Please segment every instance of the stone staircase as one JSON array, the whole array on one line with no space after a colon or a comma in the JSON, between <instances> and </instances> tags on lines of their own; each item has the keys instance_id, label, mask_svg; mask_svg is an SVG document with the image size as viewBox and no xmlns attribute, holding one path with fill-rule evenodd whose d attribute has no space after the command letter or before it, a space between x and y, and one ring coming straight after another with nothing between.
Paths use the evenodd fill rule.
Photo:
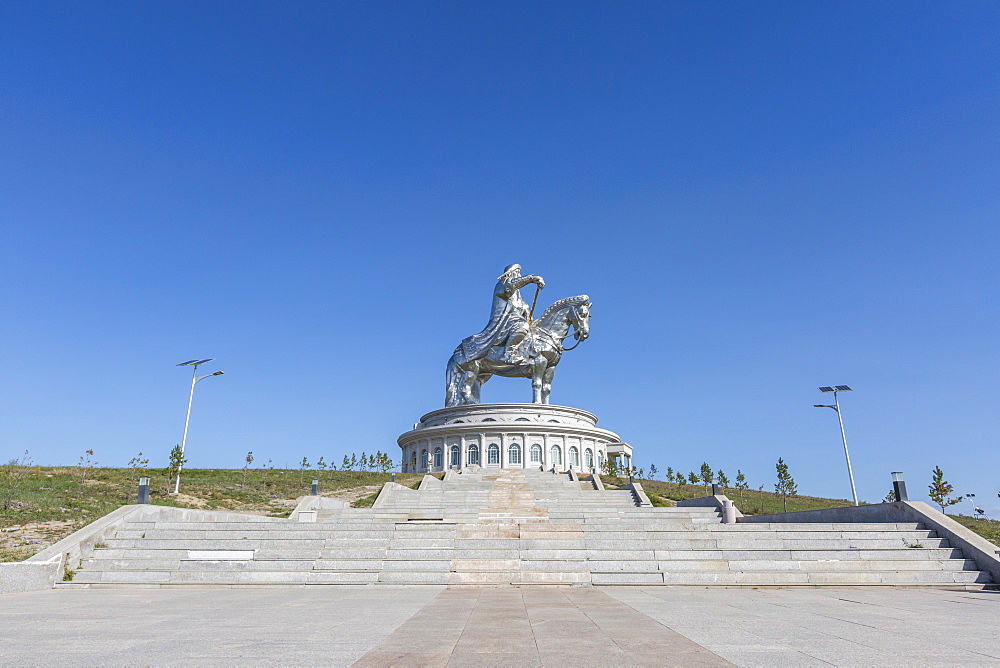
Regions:
<instances>
[{"instance_id":1,"label":"stone staircase","mask_svg":"<svg viewBox=\"0 0 1000 668\"><path fill-rule=\"evenodd\" d=\"M82 564L72 581L58 584L60 588L97 587L284 586L385 584L392 585L442 584L455 586L586 585L854 586L878 585L978 587L990 580L946 540L917 524L722 524L715 508L638 508L630 490L598 490L593 483L538 471L518 469L449 475L445 481L389 499L377 508L321 510L315 523L218 513L220 521L147 521L126 523Z\"/></svg>"}]
</instances>

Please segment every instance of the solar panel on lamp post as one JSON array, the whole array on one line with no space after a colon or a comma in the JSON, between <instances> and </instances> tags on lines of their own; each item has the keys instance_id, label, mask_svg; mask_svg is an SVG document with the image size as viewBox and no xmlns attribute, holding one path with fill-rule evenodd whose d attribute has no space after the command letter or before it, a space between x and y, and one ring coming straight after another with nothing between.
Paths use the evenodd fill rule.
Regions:
<instances>
[{"instance_id":1,"label":"solar panel on lamp post","mask_svg":"<svg viewBox=\"0 0 1000 668\"><path fill-rule=\"evenodd\" d=\"M854 503L855 507L859 505L848 448L843 422L838 400L837 393L843 391L853 391L849 386L843 385L837 385L833 386L822 386L818 388L822 393L833 393L835 402L835 405L814 405L814 407L825 407L833 409L837 412L841 430L847 465L851 486Z\"/></svg>"},{"instance_id":2,"label":"solar panel on lamp post","mask_svg":"<svg viewBox=\"0 0 1000 668\"><path fill-rule=\"evenodd\" d=\"M219 371L199 377L197 375L197 369L199 365L209 362L214 361L214 358L192 360L175 365L177 366L193 366L193 373L191 386L181 447L181 455L183 461L183 455L185 451L194 390L197 383L206 378L214 376L223 375L224 371ZM179 493L179 486L182 463L179 463L176 475L174 494Z\"/></svg>"}]
</instances>

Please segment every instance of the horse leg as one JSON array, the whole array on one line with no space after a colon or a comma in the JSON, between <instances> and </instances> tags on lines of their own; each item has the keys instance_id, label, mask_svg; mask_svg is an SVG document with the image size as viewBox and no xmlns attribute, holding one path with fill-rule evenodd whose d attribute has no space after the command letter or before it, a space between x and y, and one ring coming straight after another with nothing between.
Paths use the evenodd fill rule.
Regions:
<instances>
[{"instance_id":1,"label":"horse leg","mask_svg":"<svg viewBox=\"0 0 1000 668\"><path fill-rule=\"evenodd\" d=\"M543 376L545 373L547 365L545 360L542 356L538 356L532 363L531 372L531 379L533 394L533 403L538 404L548 403L543 393Z\"/></svg>"},{"instance_id":2,"label":"horse leg","mask_svg":"<svg viewBox=\"0 0 1000 668\"><path fill-rule=\"evenodd\" d=\"M546 404L550 403L549 397L551 390L553 375L554 377L555 367L547 367L544 371L542 378L542 384L541 393L542 403Z\"/></svg>"},{"instance_id":3,"label":"horse leg","mask_svg":"<svg viewBox=\"0 0 1000 668\"><path fill-rule=\"evenodd\" d=\"M478 404L481 403L481 388L492 376L492 374L484 373L477 374L476 380L473 386L474 390L474 403Z\"/></svg>"},{"instance_id":4,"label":"horse leg","mask_svg":"<svg viewBox=\"0 0 1000 668\"><path fill-rule=\"evenodd\" d=\"M462 381L462 377L464 373L457 364L453 355L448 362L446 372L446 398L445 407L451 407L461 404L460 387Z\"/></svg>"},{"instance_id":5,"label":"horse leg","mask_svg":"<svg viewBox=\"0 0 1000 668\"><path fill-rule=\"evenodd\" d=\"M478 364L472 364L472 368L464 370L465 374L463 378L462 397L461 404L472 404L479 403L478 399L479 389L476 381L478 374Z\"/></svg>"}]
</instances>

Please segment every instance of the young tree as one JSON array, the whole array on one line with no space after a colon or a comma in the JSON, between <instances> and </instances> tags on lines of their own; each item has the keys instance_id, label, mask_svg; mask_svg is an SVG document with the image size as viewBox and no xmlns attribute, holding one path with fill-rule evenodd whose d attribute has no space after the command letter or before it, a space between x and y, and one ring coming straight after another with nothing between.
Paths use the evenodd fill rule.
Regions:
<instances>
[{"instance_id":1,"label":"young tree","mask_svg":"<svg viewBox=\"0 0 1000 668\"><path fill-rule=\"evenodd\" d=\"M142 459L142 452L139 452L137 455L128 461L126 470L125 487L125 502L128 503L132 497L133 493L138 496L137 484L139 477L145 474L145 470L149 462L149 459Z\"/></svg>"},{"instance_id":2,"label":"young tree","mask_svg":"<svg viewBox=\"0 0 1000 668\"><path fill-rule=\"evenodd\" d=\"M29 474L32 462L26 449L24 455L19 458L10 459L6 464L0 467L0 490L3 490L3 510L11 510L14 505L14 500L17 490Z\"/></svg>"},{"instance_id":3,"label":"young tree","mask_svg":"<svg viewBox=\"0 0 1000 668\"><path fill-rule=\"evenodd\" d=\"M683 485L687 483L687 479L685 475L681 471L677 471L675 477L675 481L679 486Z\"/></svg>"},{"instance_id":4,"label":"young tree","mask_svg":"<svg viewBox=\"0 0 1000 668\"><path fill-rule=\"evenodd\" d=\"M252 451L248 451L245 457L245 464L242 470L243 477L242 480L242 488L246 488L247 479L250 466L254 460Z\"/></svg>"},{"instance_id":5,"label":"young tree","mask_svg":"<svg viewBox=\"0 0 1000 668\"><path fill-rule=\"evenodd\" d=\"M326 461L325 463L324 458L321 456L317 462L317 468L320 472L318 477L322 480L324 476L324 473L327 467Z\"/></svg>"},{"instance_id":6,"label":"young tree","mask_svg":"<svg viewBox=\"0 0 1000 668\"><path fill-rule=\"evenodd\" d=\"M368 472L369 468L369 462L368 457L365 452L362 452L360 459L360 470L363 472Z\"/></svg>"},{"instance_id":7,"label":"young tree","mask_svg":"<svg viewBox=\"0 0 1000 668\"><path fill-rule=\"evenodd\" d=\"M706 496L709 492L709 485L713 482L714 474L710 466L704 461L700 468L700 480L705 486L705 490Z\"/></svg>"},{"instance_id":8,"label":"young tree","mask_svg":"<svg viewBox=\"0 0 1000 668\"><path fill-rule=\"evenodd\" d=\"M603 471L604 475L611 476L618 476L619 470L615 459L609 458L604 460Z\"/></svg>"},{"instance_id":9,"label":"young tree","mask_svg":"<svg viewBox=\"0 0 1000 668\"><path fill-rule=\"evenodd\" d=\"M699 475L692 471L693 472L689 472L687 480L689 484L693 485L697 485L700 480Z\"/></svg>"},{"instance_id":10,"label":"young tree","mask_svg":"<svg viewBox=\"0 0 1000 668\"><path fill-rule=\"evenodd\" d=\"M943 472L939 466L936 466L932 473L932 483L929 487L928 495L941 509L944 514L946 507L960 503L963 499L962 495L952 499L947 497L953 492L953 486L943 479Z\"/></svg>"},{"instance_id":11,"label":"young tree","mask_svg":"<svg viewBox=\"0 0 1000 668\"><path fill-rule=\"evenodd\" d=\"M262 474L261 479L262 485L265 489L271 485L268 481L268 472L273 470L272 459L269 458L266 464L262 464L261 467Z\"/></svg>"},{"instance_id":12,"label":"young tree","mask_svg":"<svg viewBox=\"0 0 1000 668\"><path fill-rule=\"evenodd\" d=\"M651 479L655 480L658 472L656 467L655 464L650 464L649 470L649 474L650 478Z\"/></svg>"},{"instance_id":13,"label":"young tree","mask_svg":"<svg viewBox=\"0 0 1000 668\"><path fill-rule=\"evenodd\" d=\"M744 474L738 468L738 473L736 479L736 489L739 490L741 503L743 502L744 495L744 491L749 489L749 485Z\"/></svg>"},{"instance_id":14,"label":"young tree","mask_svg":"<svg viewBox=\"0 0 1000 668\"><path fill-rule=\"evenodd\" d=\"M358 461L357 457L355 453L352 453L351 456L350 462L350 466L348 470L353 471L358 465Z\"/></svg>"},{"instance_id":15,"label":"young tree","mask_svg":"<svg viewBox=\"0 0 1000 668\"><path fill-rule=\"evenodd\" d=\"M639 468L637 473L636 476L640 479L645 479L645 472L643 468Z\"/></svg>"},{"instance_id":16,"label":"young tree","mask_svg":"<svg viewBox=\"0 0 1000 668\"><path fill-rule=\"evenodd\" d=\"M180 471L183 465L187 463L187 459L185 458L180 445L176 444L169 453L168 468L169 473L168 478L168 488L172 487L174 482Z\"/></svg>"},{"instance_id":17,"label":"young tree","mask_svg":"<svg viewBox=\"0 0 1000 668\"><path fill-rule=\"evenodd\" d=\"M79 459L78 465L80 478L79 485L79 496L82 496L86 481L94 468L98 465L97 461L92 460L94 453L93 449L88 449Z\"/></svg>"},{"instance_id":18,"label":"young tree","mask_svg":"<svg viewBox=\"0 0 1000 668\"><path fill-rule=\"evenodd\" d=\"M308 461L307 457L303 457L302 461L300 463L300 484L304 484L305 474L306 469L310 468L311 465Z\"/></svg>"},{"instance_id":19,"label":"young tree","mask_svg":"<svg viewBox=\"0 0 1000 668\"><path fill-rule=\"evenodd\" d=\"M719 484L723 489L727 489L731 483L727 477L721 469L716 473Z\"/></svg>"},{"instance_id":20,"label":"young tree","mask_svg":"<svg viewBox=\"0 0 1000 668\"><path fill-rule=\"evenodd\" d=\"M343 458L342 464L341 466L342 470L347 471L351 471L351 462L348 456L345 454Z\"/></svg>"},{"instance_id":21,"label":"young tree","mask_svg":"<svg viewBox=\"0 0 1000 668\"><path fill-rule=\"evenodd\" d=\"M781 457L776 464L777 478L777 482L775 485L775 492L782 494L783 506L783 511L787 513L787 496L795 496L797 492L797 486L788 470L788 466Z\"/></svg>"},{"instance_id":22,"label":"young tree","mask_svg":"<svg viewBox=\"0 0 1000 668\"><path fill-rule=\"evenodd\" d=\"M894 489L891 489L887 495L883 498L883 503L892 503L896 502L896 494Z\"/></svg>"}]
</instances>

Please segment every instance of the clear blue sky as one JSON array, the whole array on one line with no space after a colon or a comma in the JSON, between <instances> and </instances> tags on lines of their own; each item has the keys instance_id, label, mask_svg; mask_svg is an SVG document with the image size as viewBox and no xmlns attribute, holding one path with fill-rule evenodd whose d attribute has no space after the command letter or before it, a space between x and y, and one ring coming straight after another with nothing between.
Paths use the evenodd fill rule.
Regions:
<instances>
[{"instance_id":1,"label":"clear blue sky","mask_svg":"<svg viewBox=\"0 0 1000 668\"><path fill-rule=\"evenodd\" d=\"M247 451L280 464L380 449L396 454L395 437L443 401L443 366L455 344L485 325L494 278L512 261L547 279L539 304L582 292L593 298L592 339L565 357L556 377L552 402L588 409L635 447L637 464L693 470L703 461L771 489L777 457L785 458L803 493L847 498L850 493L835 414L819 408L818 384L852 384L842 404L860 496L878 502L890 488L889 471L904 470L913 496L923 497L933 467L940 464L958 493L975 492L994 517L1000 516L1000 364L998 360L999 4L992 2L638 2L620 3L350 2L29 2L0 3L0 204L4 370L0 401L0 460L28 451L37 464L72 464L86 448L104 465L120 466L140 450L160 466L181 435L190 375L174 363L212 356L227 375L198 384L188 446L191 467L240 467ZM483 390L487 401L527 401L528 381L496 379Z\"/></svg>"}]
</instances>

